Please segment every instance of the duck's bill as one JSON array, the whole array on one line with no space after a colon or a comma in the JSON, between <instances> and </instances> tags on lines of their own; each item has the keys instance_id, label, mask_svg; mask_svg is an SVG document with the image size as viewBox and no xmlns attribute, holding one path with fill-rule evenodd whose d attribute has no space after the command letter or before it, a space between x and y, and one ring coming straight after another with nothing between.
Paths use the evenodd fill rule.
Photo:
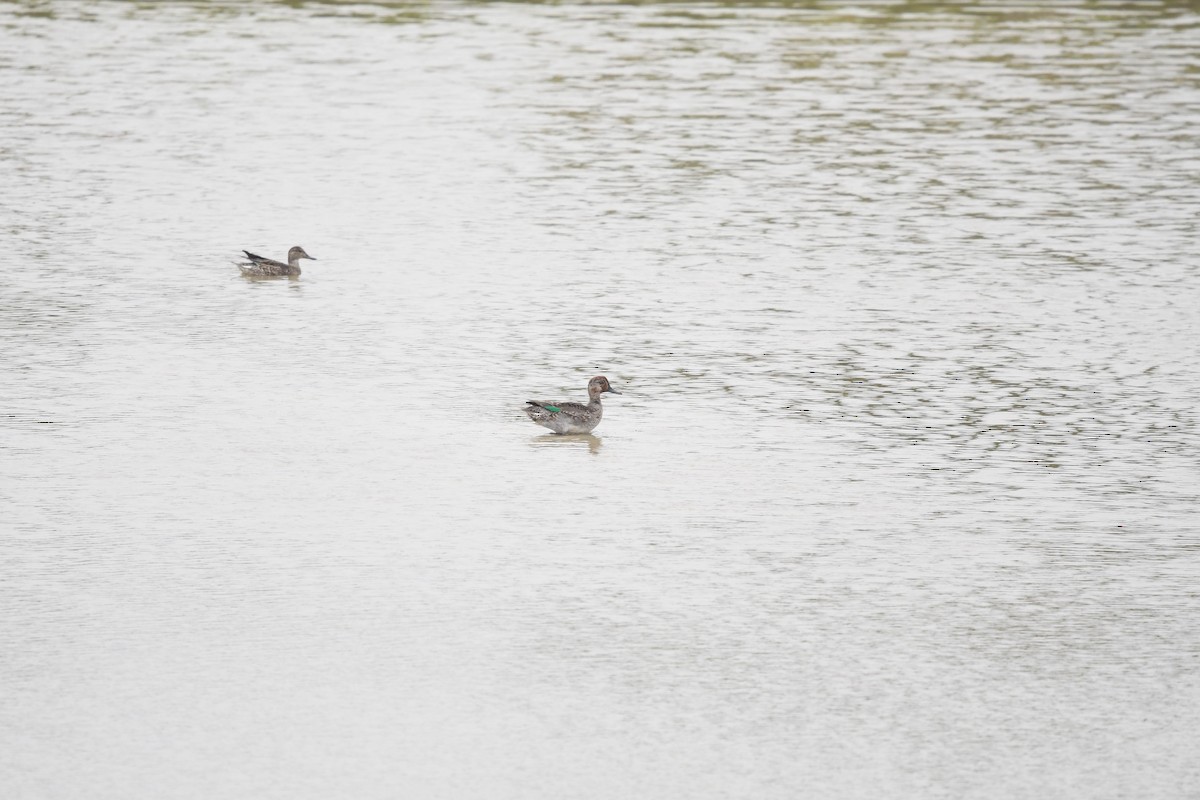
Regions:
<instances>
[{"instance_id":1,"label":"duck's bill","mask_svg":"<svg viewBox=\"0 0 1200 800\"><path fill-rule=\"evenodd\" d=\"M606 390L609 392L617 394L622 394L622 392L616 389L611 386Z\"/></svg>"}]
</instances>

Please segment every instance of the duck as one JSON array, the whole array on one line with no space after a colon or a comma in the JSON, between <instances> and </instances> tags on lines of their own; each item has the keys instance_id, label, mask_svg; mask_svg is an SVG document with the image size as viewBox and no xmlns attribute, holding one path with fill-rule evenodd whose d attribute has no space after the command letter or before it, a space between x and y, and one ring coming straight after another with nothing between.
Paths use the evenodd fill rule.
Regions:
<instances>
[{"instance_id":1,"label":"duck","mask_svg":"<svg viewBox=\"0 0 1200 800\"><path fill-rule=\"evenodd\" d=\"M533 422L552 431L556 434L588 434L600 423L603 413L600 397L601 393L610 392L616 394L623 394L613 387L605 376L596 376L589 380L587 388L589 400L587 404L571 402L557 403L529 400L523 410Z\"/></svg>"},{"instance_id":2,"label":"duck","mask_svg":"<svg viewBox=\"0 0 1200 800\"><path fill-rule=\"evenodd\" d=\"M300 259L316 260L305 252L304 248L300 246L293 246L288 252L288 262L284 263L263 257L244 250L242 251L250 261L237 264L243 274L248 276L269 277L280 276L297 277L302 273L299 264Z\"/></svg>"}]
</instances>

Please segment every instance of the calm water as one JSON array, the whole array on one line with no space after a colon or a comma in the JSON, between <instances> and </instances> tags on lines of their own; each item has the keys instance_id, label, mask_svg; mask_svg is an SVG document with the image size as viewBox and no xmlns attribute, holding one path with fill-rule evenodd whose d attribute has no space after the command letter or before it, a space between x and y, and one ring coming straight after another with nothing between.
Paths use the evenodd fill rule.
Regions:
<instances>
[{"instance_id":1,"label":"calm water","mask_svg":"<svg viewBox=\"0 0 1200 800\"><path fill-rule=\"evenodd\" d=\"M0 3L0 787L3 798L1198 798L1200 782L1200 12L1186 4L656 4L112 3L52 1ZM519 412L525 398L582 399L587 378L603 372L621 389L593 437L547 437ZM279 258L295 243L316 257L299 280L247 281L231 263L243 248Z\"/></svg>"}]
</instances>

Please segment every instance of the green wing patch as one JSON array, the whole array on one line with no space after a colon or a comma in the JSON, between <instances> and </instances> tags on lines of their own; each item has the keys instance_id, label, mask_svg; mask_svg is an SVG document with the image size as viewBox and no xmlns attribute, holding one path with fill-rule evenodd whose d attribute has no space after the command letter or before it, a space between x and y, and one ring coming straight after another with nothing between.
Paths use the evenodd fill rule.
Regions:
<instances>
[{"instance_id":1,"label":"green wing patch","mask_svg":"<svg viewBox=\"0 0 1200 800\"><path fill-rule=\"evenodd\" d=\"M557 406L547 404L542 406L544 409L551 412L559 412L561 409Z\"/></svg>"}]
</instances>

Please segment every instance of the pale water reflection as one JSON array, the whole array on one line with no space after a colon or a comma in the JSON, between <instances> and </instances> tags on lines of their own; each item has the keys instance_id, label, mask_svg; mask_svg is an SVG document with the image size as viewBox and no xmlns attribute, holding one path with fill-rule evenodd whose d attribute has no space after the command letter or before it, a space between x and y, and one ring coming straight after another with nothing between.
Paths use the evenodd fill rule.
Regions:
<instances>
[{"instance_id":1,"label":"pale water reflection","mask_svg":"<svg viewBox=\"0 0 1200 800\"><path fill-rule=\"evenodd\" d=\"M593 798L1182 798L1200 795L1200 457L1199 17L1191 3L938 4L934 3L142 3L33 0L0 5L0 563L0 795L6 798ZM623 390L591 436L545 436L520 410L526 397L574 397L598 373ZM299 241L318 255L298 280L245 280L233 265L243 250L277 256Z\"/></svg>"},{"instance_id":2,"label":"pale water reflection","mask_svg":"<svg viewBox=\"0 0 1200 800\"><path fill-rule=\"evenodd\" d=\"M591 454L598 454L603 444L603 439L593 434L569 434L563 435L549 434L532 437L531 442L537 447L561 447L574 448L585 446Z\"/></svg>"}]
</instances>

